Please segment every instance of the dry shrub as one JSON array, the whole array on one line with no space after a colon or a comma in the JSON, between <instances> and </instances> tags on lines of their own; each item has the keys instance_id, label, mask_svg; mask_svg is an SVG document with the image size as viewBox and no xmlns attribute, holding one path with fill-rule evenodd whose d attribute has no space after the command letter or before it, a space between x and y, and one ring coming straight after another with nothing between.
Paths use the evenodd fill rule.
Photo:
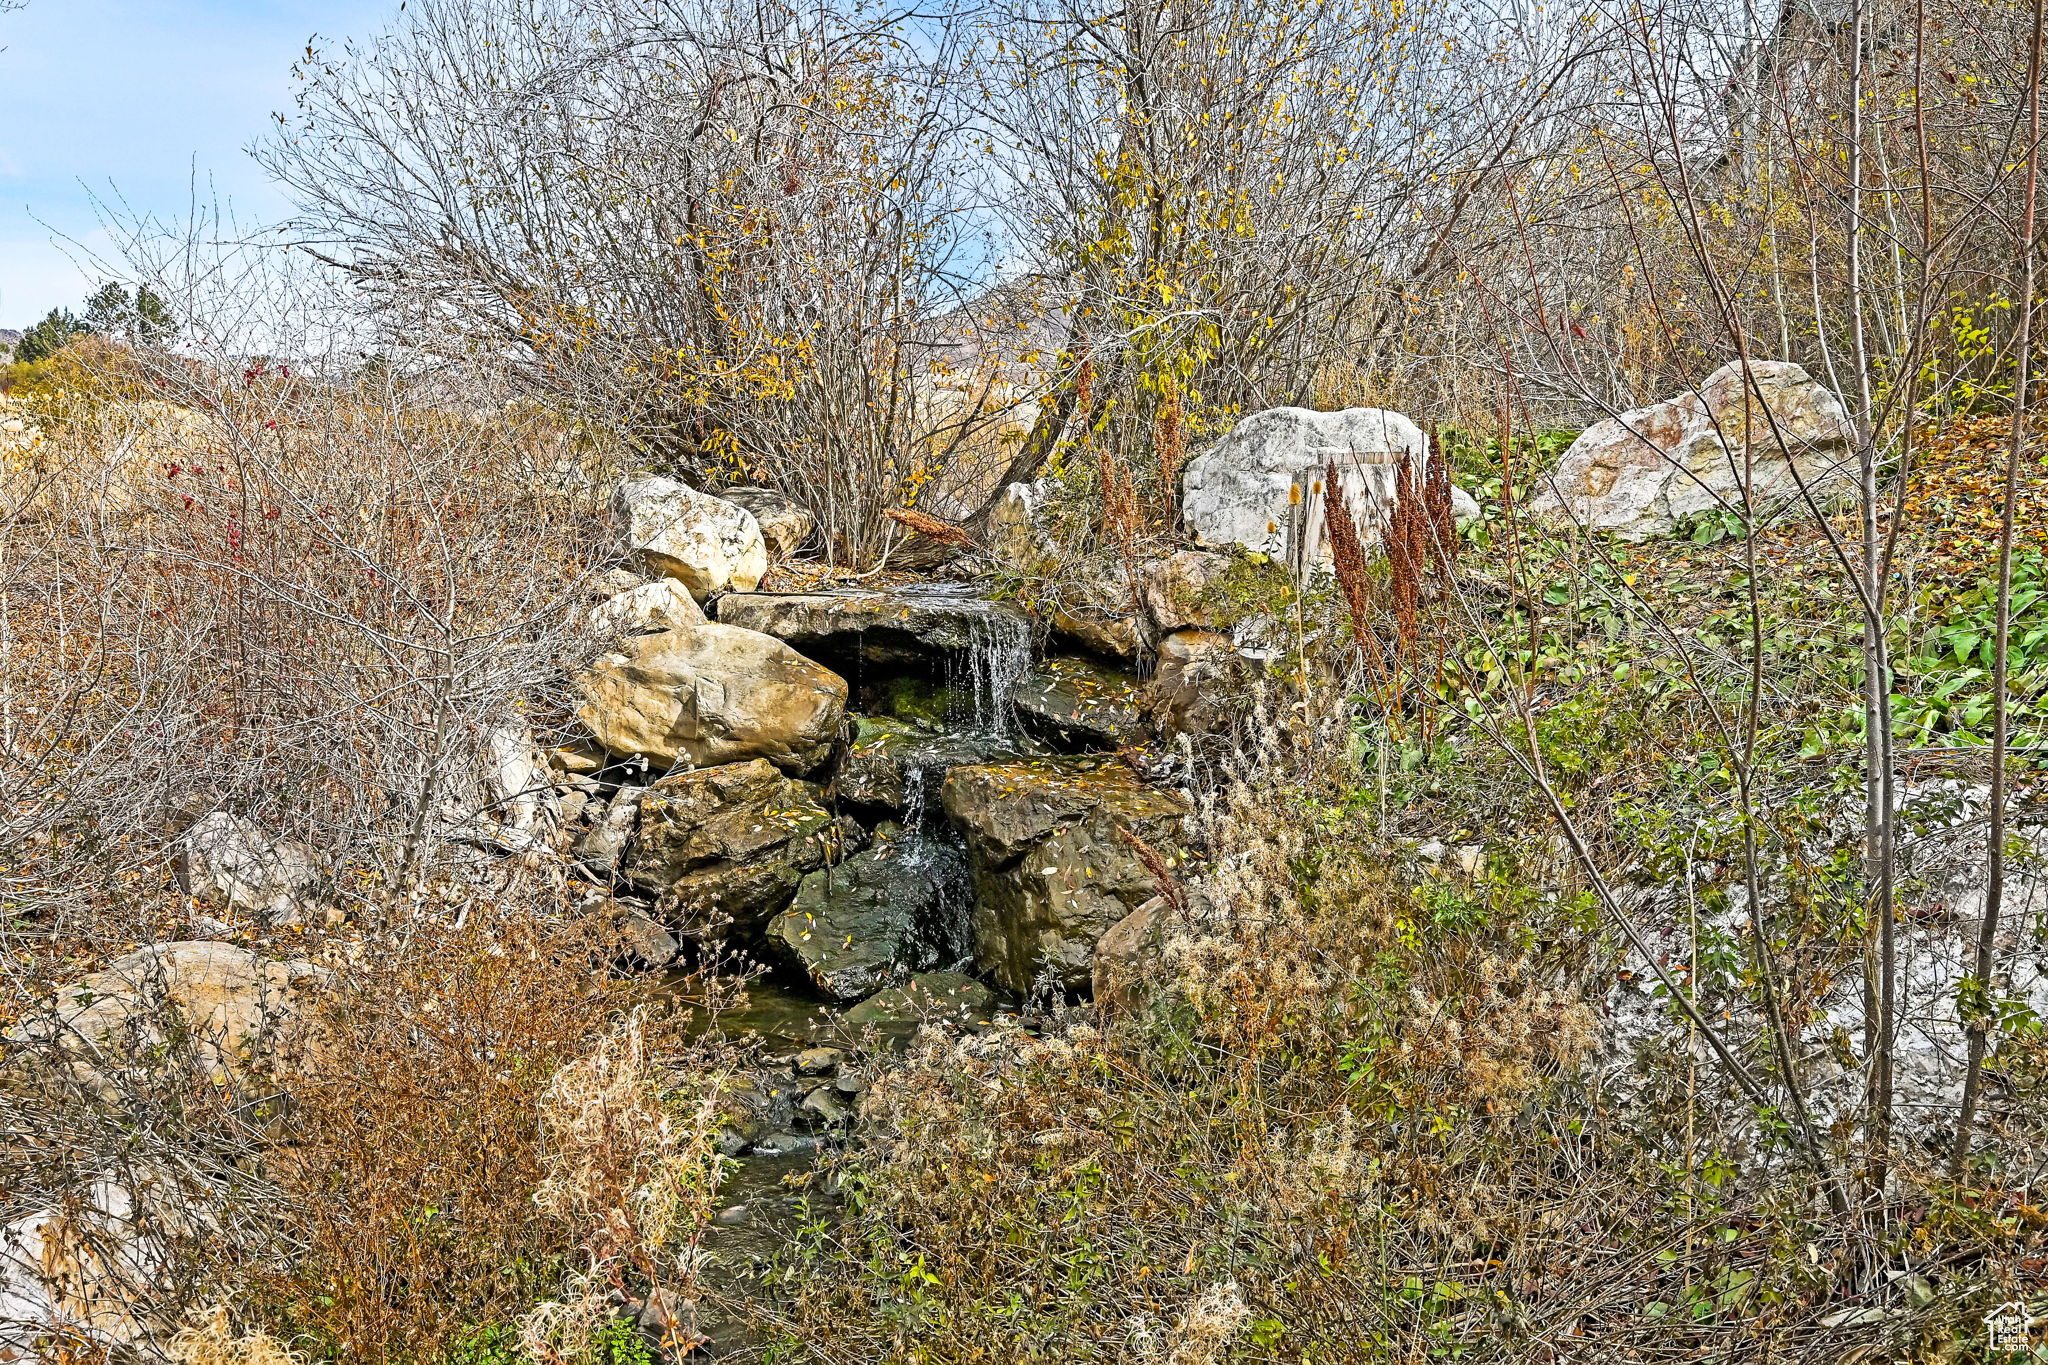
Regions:
<instances>
[{"instance_id":1,"label":"dry shrub","mask_svg":"<svg viewBox=\"0 0 2048 1365\"><path fill-rule=\"evenodd\" d=\"M283 1322L349 1360L430 1359L467 1326L511 1322L552 1289L563 1257L585 1233L566 1209L533 1197L552 1172L543 1109L564 1068L585 1055L590 1037L617 1003L597 967L600 925L542 919L535 904L512 901L497 907L472 904L462 921L415 923L403 937L358 945L331 1001L320 1059L295 1087L294 1141L269 1160L283 1206L283 1239L299 1249L289 1270L263 1282Z\"/></svg>"},{"instance_id":2,"label":"dry shrub","mask_svg":"<svg viewBox=\"0 0 2048 1365\"><path fill-rule=\"evenodd\" d=\"M1795 1252L1812 1233L1802 1191L1708 1192L1659 1167L1657 1144L1600 1105L1582 1073L1594 1041L1595 964L1568 912L1502 878L1417 873L1364 838L1340 798L1361 779L1316 738L1253 735L1271 774L1300 761L1315 777L1250 779L1211 795L1197 821L1211 855L1168 932L1151 1010L1105 1028L1072 1013L1043 1031L924 1042L863 1106L872 1139L839 1168L855 1211L840 1231L793 1256L773 1315L788 1351L803 1358L1161 1360L1527 1359L1562 1341L1560 1359L1619 1360L1641 1351L1823 1354L1875 1339L1875 1327L1826 1318L1831 1269ZM1690 1305L1663 1321L1643 1312L1652 1301Z\"/></svg>"},{"instance_id":3,"label":"dry shrub","mask_svg":"<svg viewBox=\"0 0 2048 1365\"><path fill-rule=\"evenodd\" d=\"M216 1304L190 1314L190 1320L167 1342L167 1354L174 1365L300 1365L302 1358L285 1344L261 1329L237 1331L227 1304Z\"/></svg>"},{"instance_id":4,"label":"dry shrub","mask_svg":"<svg viewBox=\"0 0 2048 1365\"><path fill-rule=\"evenodd\" d=\"M395 883L431 877L453 830L491 815L477 779L492 733L560 715L559 680L586 644L569 623L582 579L605 564L595 458L559 420L480 381L463 391L406 383L384 371L309 378L290 366L195 359L81 344L48 363L69 378L32 402L48 424L30 460L0 469L0 689L9 717L0 748L0 891L34 940L11 945L36 957L93 956L116 944L166 937L165 889L176 835L202 813L224 809L307 844L335 862L337 899L361 907L388 897Z\"/></svg>"},{"instance_id":5,"label":"dry shrub","mask_svg":"<svg viewBox=\"0 0 2048 1365\"><path fill-rule=\"evenodd\" d=\"M726 1078L718 1069L697 1070L680 1089L682 1074L649 1056L645 1015L637 1010L625 1017L591 1054L563 1067L543 1097L541 1109L547 1176L533 1198L540 1211L580 1232L582 1263L568 1279L569 1295L538 1305L522 1322L521 1347L543 1365L564 1365L593 1355L597 1333L616 1309L610 1291L630 1282L661 1308L663 1345L681 1351L700 1340L691 1323L699 1238L714 1212L722 1160L714 1144L721 1124Z\"/></svg>"}]
</instances>

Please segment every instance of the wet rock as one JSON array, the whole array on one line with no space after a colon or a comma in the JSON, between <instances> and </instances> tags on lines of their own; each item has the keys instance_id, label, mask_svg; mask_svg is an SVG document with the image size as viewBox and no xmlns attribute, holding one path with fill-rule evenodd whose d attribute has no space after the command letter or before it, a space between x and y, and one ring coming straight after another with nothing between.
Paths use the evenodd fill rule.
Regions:
<instances>
[{"instance_id":1,"label":"wet rock","mask_svg":"<svg viewBox=\"0 0 2048 1365\"><path fill-rule=\"evenodd\" d=\"M1795 363L1758 360L1745 373L1739 363L1728 364L1707 377L1698 390L1596 423L1576 439L1545 486L1527 505L1532 512L1562 513L1577 523L1634 539L1670 534L1685 517L1742 502L1746 463L1750 467L1750 496L1764 507L1797 499L1802 482L1828 496L1845 487L1841 475L1855 448L1855 430L1840 399Z\"/></svg>"},{"instance_id":2,"label":"wet rock","mask_svg":"<svg viewBox=\"0 0 2048 1365\"><path fill-rule=\"evenodd\" d=\"M896 1042L907 1040L926 1021L959 1028L974 1028L988 1023L997 999L985 984L956 972L933 972L917 976L905 984L882 991L850 1009L842 1018L842 1026L854 1035L871 1026L886 1039Z\"/></svg>"},{"instance_id":3,"label":"wet rock","mask_svg":"<svg viewBox=\"0 0 2048 1365\"><path fill-rule=\"evenodd\" d=\"M307 846L272 835L247 818L216 810L198 820L180 836L177 871L181 888L204 904L229 907L275 923L297 923L303 917L322 872L318 859Z\"/></svg>"},{"instance_id":4,"label":"wet rock","mask_svg":"<svg viewBox=\"0 0 2048 1365\"><path fill-rule=\"evenodd\" d=\"M815 525L813 516L793 499L771 489L747 486L733 486L720 490L719 497L754 514L772 561L784 559L801 549L812 535Z\"/></svg>"},{"instance_id":5,"label":"wet rock","mask_svg":"<svg viewBox=\"0 0 2048 1365\"><path fill-rule=\"evenodd\" d=\"M1012 691L1013 702L1027 726L1057 743L1084 748L1115 748L1134 738L1140 726L1139 686L1135 678L1076 657L1046 659L1031 669Z\"/></svg>"},{"instance_id":6,"label":"wet rock","mask_svg":"<svg viewBox=\"0 0 2048 1365\"><path fill-rule=\"evenodd\" d=\"M641 756L654 768L706 767L763 757L792 773L806 773L824 761L836 739L847 696L845 681L773 637L729 625L709 623L678 627L624 641L579 678L577 716L604 749L620 757Z\"/></svg>"},{"instance_id":7,"label":"wet rock","mask_svg":"<svg viewBox=\"0 0 2048 1365\"><path fill-rule=\"evenodd\" d=\"M935 930L943 923L949 891L963 880L957 867L937 867L940 859L958 860L958 853L923 839L907 838L895 826L883 826L871 847L837 865L805 875L788 910L773 919L766 934L770 947L805 972L823 994L838 1000L859 1000L917 971L940 965L941 956Z\"/></svg>"},{"instance_id":8,"label":"wet rock","mask_svg":"<svg viewBox=\"0 0 2048 1365\"><path fill-rule=\"evenodd\" d=\"M732 503L694 490L672 479L650 476L625 481L613 494L612 514L631 554L653 576L678 580L699 601L723 591L752 592L768 569L767 549L754 514Z\"/></svg>"},{"instance_id":9,"label":"wet rock","mask_svg":"<svg viewBox=\"0 0 2048 1365\"><path fill-rule=\"evenodd\" d=\"M798 1053L793 1063L796 1074L808 1076L829 1076L834 1071L845 1054L841 1049L820 1047L808 1049Z\"/></svg>"},{"instance_id":10,"label":"wet rock","mask_svg":"<svg viewBox=\"0 0 2048 1365\"><path fill-rule=\"evenodd\" d=\"M1042 761L955 769L945 782L945 808L966 836L976 893L973 922L976 966L1008 990L1026 993L1043 971L1062 989L1079 990L1089 986L1094 947L1105 931L1158 891L1157 880L1124 833L1136 836L1172 868L1180 863L1177 843L1186 808L1180 797L1143 786L1122 766Z\"/></svg>"},{"instance_id":11,"label":"wet rock","mask_svg":"<svg viewBox=\"0 0 2048 1365\"><path fill-rule=\"evenodd\" d=\"M777 637L806 655L853 667L856 663L886 668L917 667L993 649L1021 645L1029 636L1029 620L1013 605L964 594L928 590L890 593L733 594L718 603L719 621Z\"/></svg>"},{"instance_id":12,"label":"wet rock","mask_svg":"<svg viewBox=\"0 0 2048 1365\"><path fill-rule=\"evenodd\" d=\"M799 1107L800 1112L809 1116L816 1123L826 1126L843 1125L852 1117L852 1107L832 1087L826 1086L813 1091L806 1096Z\"/></svg>"},{"instance_id":13,"label":"wet rock","mask_svg":"<svg viewBox=\"0 0 2048 1365\"><path fill-rule=\"evenodd\" d=\"M772 1131L764 1134L753 1142L750 1149L752 1154L765 1157L782 1157L817 1152L823 1145L823 1139L815 1134L800 1134L788 1131Z\"/></svg>"},{"instance_id":14,"label":"wet rock","mask_svg":"<svg viewBox=\"0 0 2048 1365\"><path fill-rule=\"evenodd\" d=\"M1165 636L1159 643L1156 670L1141 699L1144 713L1163 739L1182 734L1201 736L1221 731L1243 713L1259 666L1242 654L1229 637L1214 631L1187 628Z\"/></svg>"},{"instance_id":15,"label":"wet rock","mask_svg":"<svg viewBox=\"0 0 2048 1365\"><path fill-rule=\"evenodd\" d=\"M622 876L675 910L678 921L699 932L730 926L750 930L787 906L804 876L858 845L861 834L850 822L837 821L819 802L816 786L785 776L763 759L671 775L647 790L640 802L638 831L621 865Z\"/></svg>"},{"instance_id":16,"label":"wet rock","mask_svg":"<svg viewBox=\"0 0 2048 1365\"><path fill-rule=\"evenodd\" d=\"M838 794L844 801L913 819L940 812L940 784L944 772L952 767L1015 757L1035 748L971 731L933 732L888 716L858 718L852 743L842 756L836 779Z\"/></svg>"}]
</instances>

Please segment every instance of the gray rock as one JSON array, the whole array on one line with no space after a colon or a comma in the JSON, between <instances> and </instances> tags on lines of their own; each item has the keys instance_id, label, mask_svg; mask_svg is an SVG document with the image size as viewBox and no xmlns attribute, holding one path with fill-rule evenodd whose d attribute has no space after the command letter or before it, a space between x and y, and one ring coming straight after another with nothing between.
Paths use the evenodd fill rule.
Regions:
<instances>
[{"instance_id":1,"label":"gray rock","mask_svg":"<svg viewBox=\"0 0 2048 1365\"><path fill-rule=\"evenodd\" d=\"M1074 657L1045 659L1026 674L1012 691L1012 700L1028 726L1064 744L1086 747L1118 747L1135 737L1140 727L1139 684L1134 677Z\"/></svg>"},{"instance_id":2,"label":"gray rock","mask_svg":"<svg viewBox=\"0 0 2048 1365\"><path fill-rule=\"evenodd\" d=\"M655 784L641 798L638 832L620 866L623 877L674 909L679 921L699 932L730 926L749 930L787 906L804 876L858 845L862 835L851 822L837 821L818 801L817 787L783 775L764 759L675 774Z\"/></svg>"},{"instance_id":3,"label":"gray rock","mask_svg":"<svg viewBox=\"0 0 2048 1365\"><path fill-rule=\"evenodd\" d=\"M900 1043L911 1035L926 1021L957 1028L975 1028L988 1023L997 999L985 984L953 971L921 974L903 985L884 990L855 1006L843 1016L842 1025L856 1034L871 1026L886 1039Z\"/></svg>"},{"instance_id":4,"label":"gray rock","mask_svg":"<svg viewBox=\"0 0 2048 1365\"><path fill-rule=\"evenodd\" d=\"M1637 539L1669 534L1683 518L1729 505L1741 506L1746 464L1751 498L1767 510L1799 499L1799 484L1818 488L1817 496L1832 497L1846 486L1843 476L1855 449L1855 430L1840 399L1794 363L1760 360L1750 365L1748 383L1740 364L1728 364L1707 377L1697 390L1595 423L1568 448L1546 486L1528 503L1529 511L1563 514L1576 523Z\"/></svg>"},{"instance_id":5,"label":"gray rock","mask_svg":"<svg viewBox=\"0 0 2048 1365\"><path fill-rule=\"evenodd\" d=\"M637 825L639 804L647 789L627 785L618 790L608 804L593 808L588 831L573 846L574 855L591 870L603 876L613 875Z\"/></svg>"},{"instance_id":6,"label":"gray rock","mask_svg":"<svg viewBox=\"0 0 2048 1365\"><path fill-rule=\"evenodd\" d=\"M805 972L824 994L838 1000L859 1000L920 970L942 965L939 934L950 886L958 883L957 853L922 839L906 838L893 826L882 826L871 847L833 867L811 873L803 879L788 910L771 921L766 936L771 947ZM938 861L951 857L956 867L939 867Z\"/></svg>"},{"instance_id":7,"label":"gray rock","mask_svg":"<svg viewBox=\"0 0 2048 1365\"><path fill-rule=\"evenodd\" d=\"M852 1108L832 1087L826 1086L813 1091L806 1096L799 1107L800 1111L813 1117L815 1121L827 1126L842 1125L852 1117Z\"/></svg>"},{"instance_id":8,"label":"gray rock","mask_svg":"<svg viewBox=\"0 0 2048 1365\"><path fill-rule=\"evenodd\" d=\"M766 1157L778 1157L812 1153L818 1151L823 1145L823 1140L817 1134L802 1134L786 1131L774 1131L763 1134L751 1144L751 1154Z\"/></svg>"},{"instance_id":9,"label":"gray rock","mask_svg":"<svg viewBox=\"0 0 2048 1365\"><path fill-rule=\"evenodd\" d=\"M759 526L771 560L785 559L802 548L812 535L815 525L813 516L796 501L767 487L731 486L719 491L719 496L753 514Z\"/></svg>"},{"instance_id":10,"label":"gray rock","mask_svg":"<svg viewBox=\"0 0 2048 1365\"><path fill-rule=\"evenodd\" d=\"M1109 928L1158 892L1157 878L1123 834L1131 834L1153 849L1170 870L1180 866L1179 838L1187 807L1179 797L1143 786L1121 765L1042 761L957 769L947 775L945 808L966 836L975 885L974 932L976 965L999 984L1021 994L1044 972L1061 988L1080 991L1090 984L1095 944Z\"/></svg>"}]
</instances>

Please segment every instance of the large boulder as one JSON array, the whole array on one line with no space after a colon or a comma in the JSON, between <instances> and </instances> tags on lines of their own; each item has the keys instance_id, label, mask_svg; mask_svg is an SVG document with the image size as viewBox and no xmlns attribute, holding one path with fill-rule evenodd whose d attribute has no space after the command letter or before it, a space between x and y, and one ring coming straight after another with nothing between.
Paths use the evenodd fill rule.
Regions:
<instances>
[{"instance_id":1,"label":"large boulder","mask_svg":"<svg viewBox=\"0 0 2048 1365\"><path fill-rule=\"evenodd\" d=\"M760 526L751 511L664 477L648 476L625 481L613 494L612 513L631 554L649 573L681 582L699 601L726 590L753 591L768 570L768 553Z\"/></svg>"},{"instance_id":2,"label":"large boulder","mask_svg":"<svg viewBox=\"0 0 2048 1365\"><path fill-rule=\"evenodd\" d=\"M576 715L603 748L619 757L641 756L657 768L707 767L764 757L792 774L811 771L828 755L839 731L847 694L845 681L769 635L708 621L624 640L616 651L603 655L578 681L581 698Z\"/></svg>"},{"instance_id":3,"label":"large boulder","mask_svg":"<svg viewBox=\"0 0 2048 1365\"><path fill-rule=\"evenodd\" d=\"M820 804L818 787L786 776L764 759L674 774L654 784L639 798L637 831L620 864L620 875L674 912L674 920L699 933L754 929L788 905L805 875L858 848L862 835L852 821L838 820Z\"/></svg>"},{"instance_id":4,"label":"large boulder","mask_svg":"<svg viewBox=\"0 0 2048 1365\"><path fill-rule=\"evenodd\" d=\"M1713 372L1697 390L1598 422L1574 440L1545 486L1527 505L1531 511L1563 514L1578 524L1637 540L1671 533L1683 519L1714 509L1742 506L1745 469L1751 471L1750 496L1767 510L1799 498L1802 483L1833 496L1855 451L1856 432L1840 399L1795 363L1759 360L1745 371L1733 363Z\"/></svg>"},{"instance_id":5,"label":"large boulder","mask_svg":"<svg viewBox=\"0 0 2048 1365\"><path fill-rule=\"evenodd\" d=\"M299 923L323 874L318 858L307 846L271 834L247 818L216 810L200 818L179 837L176 872L181 888L202 903L238 910L277 924Z\"/></svg>"},{"instance_id":6,"label":"large boulder","mask_svg":"<svg viewBox=\"0 0 2048 1365\"><path fill-rule=\"evenodd\" d=\"M1198 545L1209 548L1237 546L1306 567L1330 559L1323 514L1323 487L1330 463L1339 466L1341 491L1363 540L1375 544L1397 499L1398 468L1404 456L1419 474L1430 455L1421 429L1405 415L1384 409L1361 408L1327 412L1285 406L1249 415L1206 452L1189 462L1183 474L1183 516ZM1454 512L1461 518L1477 515L1477 505L1461 490L1452 490Z\"/></svg>"},{"instance_id":7,"label":"large boulder","mask_svg":"<svg viewBox=\"0 0 2048 1365\"><path fill-rule=\"evenodd\" d=\"M758 524L771 559L781 560L795 553L810 539L815 528L815 518L800 504L783 494L767 488L747 486L733 486L721 490L720 497L752 513Z\"/></svg>"},{"instance_id":8,"label":"large boulder","mask_svg":"<svg viewBox=\"0 0 2048 1365\"><path fill-rule=\"evenodd\" d=\"M965 835L975 884L974 936L976 965L1004 988L1023 993L1045 972L1060 989L1082 990L1090 984L1094 945L1109 928L1158 892L1158 879L1128 835L1154 850L1168 868L1179 865L1178 841L1187 805L1177 796L1143 786L1121 766L1083 762L1039 761L958 768L946 776L945 809Z\"/></svg>"},{"instance_id":9,"label":"large boulder","mask_svg":"<svg viewBox=\"0 0 2048 1365\"><path fill-rule=\"evenodd\" d=\"M948 903L964 880L957 849L886 826L877 831L874 845L841 863L805 876L790 907L771 922L766 936L771 947L805 973L824 994L838 1000L859 1000L898 982L914 972L944 965L948 950Z\"/></svg>"},{"instance_id":10,"label":"large boulder","mask_svg":"<svg viewBox=\"0 0 2048 1365\"><path fill-rule=\"evenodd\" d=\"M99 1091L112 1091L117 1073L133 1065L160 1062L174 1048L183 1049L209 1074L225 1082L255 1070L293 1064L309 1039L310 1001L330 980L327 970L309 962L269 960L246 948L222 941L181 941L148 946L114 960L104 968L58 990L53 1000L8 1030L7 1039L25 1052L63 1063L75 1078Z\"/></svg>"},{"instance_id":11,"label":"large boulder","mask_svg":"<svg viewBox=\"0 0 2048 1365\"><path fill-rule=\"evenodd\" d=\"M1027 672L1012 691L1013 701L1027 728L1070 748L1116 748L1136 738L1141 722L1139 707L1140 686L1134 677L1076 657L1054 657L1042 661Z\"/></svg>"}]
</instances>

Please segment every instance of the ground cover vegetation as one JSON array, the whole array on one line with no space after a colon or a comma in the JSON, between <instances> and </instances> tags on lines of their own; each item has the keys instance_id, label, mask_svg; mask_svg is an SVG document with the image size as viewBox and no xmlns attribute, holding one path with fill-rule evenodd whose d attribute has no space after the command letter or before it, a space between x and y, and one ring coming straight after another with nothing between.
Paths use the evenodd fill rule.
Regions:
<instances>
[{"instance_id":1,"label":"ground cover vegetation","mask_svg":"<svg viewBox=\"0 0 2048 1365\"><path fill-rule=\"evenodd\" d=\"M0 411L0 1133L0 1344L37 1360L581 1365L675 1359L1198 1362L2034 1359L2048 1314L2043 753L2048 750L2048 451L2037 428L2042 3L1588 4L1566 14L1412 2L725 6L689 0L412 0L380 36L308 50L263 161L299 207L283 235L123 223L122 283L23 338ZM744 1030L751 963L716 934L684 944L666 975L625 970L617 879L562 808L591 740L578 679L635 631L593 610L636 560L607 501L634 474L782 495L807 521L762 591L958 578L1053 635L1162 618L1151 565L1187 550L1186 466L1244 417L1283 406L1398 408L1428 431L1383 525L1326 501L1328 564L1230 546L1171 609L1234 649L1219 692L1095 756L1189 810L1172 857L1126 829L1158 907L1125 985L1038 983L996 1027L851 1044L822 1063ZM1789 360L1840 397L1850 434L1828 476L1766 497L1749 482L1637 540L1541 505L1581 432L1737 365L1740 464L1793 446L1754 375ZM854 1067L859 1109L784 1190L797 1216L738 1273L723 1246L762 1068ZM272 964L259 1042L170 997L162 945L198 940ZM269 899L208 896L191 831L220 814L277 840L235 875ZM758 817L855 852L845 768L828 810L778 790ZM591 759L610 800L661 775L615 754ZM110 1043L78 1011L156 993ZM1139 629L1130 659L1165 685L1168 642ZM1005 494L1035 489L1020 551ZM894 727L930 739L943 704Z\"/></svg>"}]
</instances>

